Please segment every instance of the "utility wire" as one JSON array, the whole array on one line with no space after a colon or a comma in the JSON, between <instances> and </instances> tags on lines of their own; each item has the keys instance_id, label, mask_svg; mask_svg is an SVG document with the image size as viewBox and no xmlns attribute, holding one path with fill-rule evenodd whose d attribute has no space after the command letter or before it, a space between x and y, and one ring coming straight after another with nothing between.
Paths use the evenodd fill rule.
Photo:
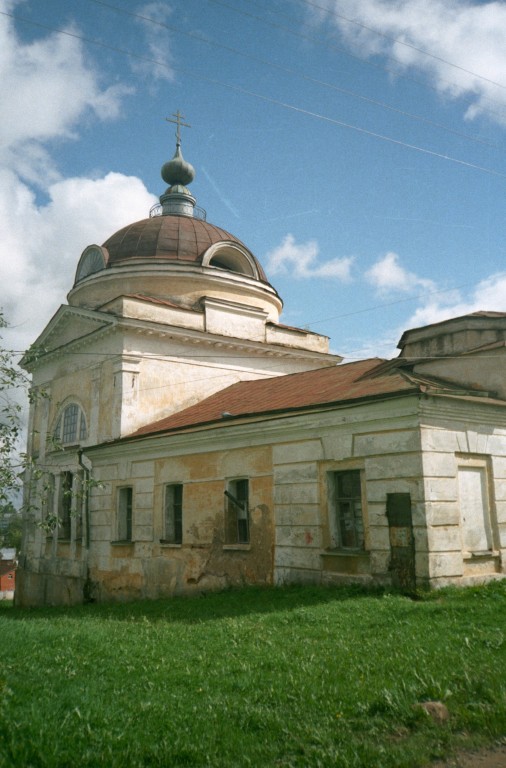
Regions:
<instances>
[{"instance_id":1,"label":"utility wire","mask_svg":"<svg viewBox=\"0 0 506 768\"><path fill-rule=\"evenodd\" d=\"M442 63L479 79L493 85L506 90L506 85L479 74L462 66L434 54L413 44L389 35L356 20L347 17L334 10L329 9L319 5L311 0L299 0L305 5L310 6L323 11L330 15L357 26L385 39L396 44L401 45L424 55ZM394 58L395 62L399 60Z\"/></svg>"},{"instance_id":2,"label":"utility wire","mask_svg":"<svg viewBox=\"0 0 506 768\"><path fill-rule=\"evenodd\" d=\"M506 174L499 171L482 166L400 140L333 118L279 100L244 88L209 77L194 71L179 67L169 66L165 63L152 58L135 54L130 51L123 49L71 32L53 27L21 17L16 14L0 11L0 14L31 25L74 38L93 45L130 57L164 67L173 71L177 71L202 81L215 85L274 104L283 108L336 125L400 146L434 157L441 159L475 170L506 179Z\"/></svg>"},{"instance_id":3,"label":"utility wire","mask_svg":"<svg viewBox=\"0 0 506 768\"><path fill-rule=\"evenodd\" d=\"M367 65L405 79L432 90L439 94L438 88L398 70L385 67L356 54L351 53L348 49L342 47L328 41L323 41L315 36L304 34L283 25L275 23L233 6L223 0L208 0L206 1L226 8L236 13L253 19L267 26L287 32L292 35L324 47L341 52L348 57ZM506 103L482 94L482 98L503 107L506 107ZM384 57L398 65L403 65L403 63L394 57L384 53ZM456 86L455 82L442 78L440 80L452 86ZM488 110L493 114L500 116L503 120L505 117L504 112L495 112ZM472 73L478 78L481 77L475 73Z\"/></svg>"},{"instance_id":4,"label":"utility wire","mask_svg":"<svg viewBox=\"0 0 506 768\"><path fill-rule=\"evenodd\" d=\"M466 283L450 288L431 291L427 293L412 296L364 308L341 314L315 320L305 324L305 327L310 327L317 324L356 315L383 308L393 306L398 304L421 300L431 296L453 292L473 285L478 285L474 282L472 283Z\"/></svg>"},{"instance_id":5,"label":"utility wire","mask_svg":"<svg viewBox=\"0 0 506 768\"><path fill-rule=\"evenodd\" d=\"M209 82L240 92L296 112L302 114L336 125L353 130L366 135L434 157L445 160L476 170L503 178L506 178L506 173L475 164L432 150L402 141L340 120L275 99L249 90L241 87L228 84L208 78L204 78ZM193 76L191 72L187 71L185 72L191 76Z\"/></svg>"},{"instance_id":6,"label":"utility wire","mask_svg":"<svg viewBox=\"0 0 506 768\"><path fill-rule=\"evenodd\" d=\"M144 21L165 29L176 34L187 37L215 48L223 50L246 59L300 78L307 81L390 111L416 121L422 122L460 137L492 148L499 149L499 145L455 129L426 117L403 110L376 99L370 98L349 89L345 89L327 81L319 79L269 60L254 56L244 51L217 42L198 34L180 29L172 25L157 20L150 17L121 8L103 0L88 0L88 1L118 13Z\"/></svg>"}]
</instances>

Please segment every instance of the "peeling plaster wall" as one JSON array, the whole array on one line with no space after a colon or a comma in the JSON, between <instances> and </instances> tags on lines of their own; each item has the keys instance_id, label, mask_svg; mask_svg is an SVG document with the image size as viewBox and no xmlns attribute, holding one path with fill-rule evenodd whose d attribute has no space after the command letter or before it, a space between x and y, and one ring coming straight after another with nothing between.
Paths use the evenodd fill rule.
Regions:
<instances>
[{"instance_id":1,"label":"peeling plaster wall","mask_svg":"<svg viewBox=\"0 0 506 768\"><path fill-rule=\"evenodd\" d=\"M267 584L272 583L272 566L274 531L272 512L272 489L270 447L256 447L226 451L141 461L126 461L96 467L96 476L102 486L94 494L91 512L92 532L89 560L89 577L94 586L94 596L101 600L123 600L135 598L152 598L252 583ZM237 477L249 477L250 545L225 545L224 540L224 491L227 481ZM163 543L163 509L165 484L184 483L183 510L183 542L180 546ZM118 488L127 484L133 486L133 521L132 544L110 544L115 538L116 493Z\"/></svg>"}]
</instances>

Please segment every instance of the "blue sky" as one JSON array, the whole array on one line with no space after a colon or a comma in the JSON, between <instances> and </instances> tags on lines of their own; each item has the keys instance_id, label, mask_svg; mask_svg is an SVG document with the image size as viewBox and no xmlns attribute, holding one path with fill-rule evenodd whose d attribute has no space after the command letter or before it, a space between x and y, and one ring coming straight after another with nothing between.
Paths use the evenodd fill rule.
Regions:
<instances>
[{"instance_id":1,"label":"blue sky","mask_svg":"<svg viewBox=\"0 0 506 768\"><path fill-rule=\"evenodd\" d=\"M332 350L350 360L374 355L391 356L403 330L474 310L506 311L505 219L506 179L506 3L403 0L177 0L144 3L131 0L0 0L0 293L0 303L12 325L8 343L19 350L33 341L70 290L79 257L86 244L101 242L125 223L143 218L164 188L159 168L174 152L174 127L163 119L180 109L192 127L182 131L183 153L198 172L191 188L211 222L240 237L259 258L284 301L283 322L330 335Z\"/></svg>"}]
</instances>

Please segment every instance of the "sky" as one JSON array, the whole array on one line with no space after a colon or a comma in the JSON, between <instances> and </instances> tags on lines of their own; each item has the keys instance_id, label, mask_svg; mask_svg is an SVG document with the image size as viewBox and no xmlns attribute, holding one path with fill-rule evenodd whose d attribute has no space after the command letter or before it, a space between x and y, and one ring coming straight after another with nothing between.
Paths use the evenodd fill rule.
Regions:
<instances>
[{"instance_id":1,"label":"sky","mask_svg":"<svg viewBox=\"0 0 506 768\"><path fill-rule=\"evenodd\" d=\"M191 190L210 221L241 239L260 261L285 303L281 321L330 336L330 348L348 361L374 356L392 357L403 330L479 310L506 311L506 141L506 2L439 0L166 0L143 3L131 0L0 0L0 305L10 326L3 343L21 352L35 340L71 289L79 257L88 244L103 242L123 225L144 218L165 188L159 169L175 152L175 126L165 120L179 110L191 127L182 129L182 154L197 170Z\"/></svg>"}]
</instances>

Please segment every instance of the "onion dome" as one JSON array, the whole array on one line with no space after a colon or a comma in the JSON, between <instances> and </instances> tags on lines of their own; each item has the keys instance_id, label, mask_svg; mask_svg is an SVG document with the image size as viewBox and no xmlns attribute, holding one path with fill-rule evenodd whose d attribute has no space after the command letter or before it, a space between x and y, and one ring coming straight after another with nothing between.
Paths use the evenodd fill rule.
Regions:
<instances>
[{"instance_id":1,"label":"onion dome","mask_svg":"<svg viewBox=\"0 0 506 768\"><path fill-rule=\"evenodd\" d=\"M169 186L163 195L159 197L163 215L176 215L193 216L196 200L186 187L195 179L195 171L192 165L184 160L181 149L180 126L191 127L181 121L183 117L179 111L174 116L176 120L165 118L170 122L177 123L176 140L176 150L173 158L162 166L161 173L162 178Z\"/></svg>"},{"instance_id":2,"label":"onion dome","mask_svg":"<svg viewBox=\"0 0 506 768\"><path fill-rule=\"evenodd\" d=\"M195 170L191 164L184 160L181 149L180 143L177 143L175 153L172 159L163 165L161 171L162 178L168 185L181 185L185 186L191 183L195 177Z\"/></svg>"}]
</instances>

